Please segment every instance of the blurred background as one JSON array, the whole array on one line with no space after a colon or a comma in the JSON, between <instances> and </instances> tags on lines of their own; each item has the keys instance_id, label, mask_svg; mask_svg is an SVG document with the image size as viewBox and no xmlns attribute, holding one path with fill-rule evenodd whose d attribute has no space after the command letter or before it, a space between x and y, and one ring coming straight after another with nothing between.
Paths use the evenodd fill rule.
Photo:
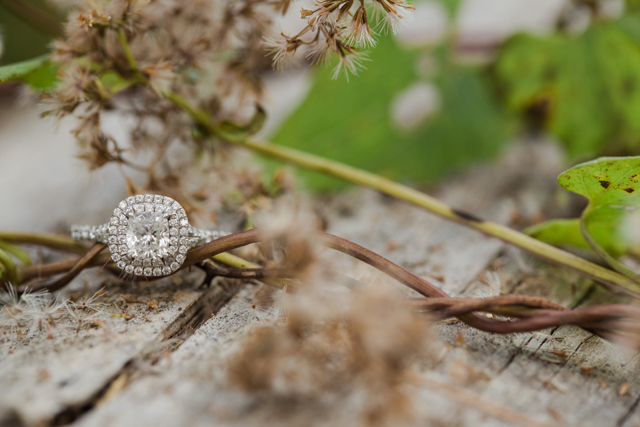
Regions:
<instances>
[{"instance_id":1,"label":"blurred background","mask_svg":"<svg viewBox=\"0 0 640 427\"><path fill-rule=\"evenodd\" d=\"M432 185L475 163L486 162L504 152L510 144L551 140L563 149L567 165L599 156L637 153L640 138L640 5L634 1L610 0L418 0L412 18L397 35L381 35L369 54L371 60L357 76L332 80L329 67L313 67L303 59L282 71L273 71L267 61L264 69L266 122L259 135L273 141L383 174L390 178L421 187ZM71 131L77 119L68 117L60 121L39 118L42 109L33 90L16 83L0 84L0 178L10 186L3 193L0 211L1 229L42 231L65 227L69 222L105 221L109 211L125 194L125 182L117 164L111 164L92 172L77 156L79 150ZM0 0L1 65L29 59L50 51L51 40L60 33L59 23L64 15L53 1ZM302 188L324 193L339 190L344 184L317 174L299 173ZM121 113L105 114L102 126L127 147L129 120ZM285 33L300 27L300 5L293 2L286 15L276 17L275 25ZM267 162L267 170L276 167Z\"/></svg>"}]
</instances>

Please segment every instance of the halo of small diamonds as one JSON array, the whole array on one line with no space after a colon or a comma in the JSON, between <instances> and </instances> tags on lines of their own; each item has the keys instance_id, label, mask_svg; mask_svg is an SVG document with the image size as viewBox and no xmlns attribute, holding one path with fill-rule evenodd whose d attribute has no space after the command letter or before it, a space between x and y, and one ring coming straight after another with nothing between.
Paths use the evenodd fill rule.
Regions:
<instances>
[{"instance_id":1,"label":"halo of small diamonds","mask_svg":"<svg viewBox=\"0 0 640 427\"><path fill-rule=\"evenodd\" d=\"M179 269L185 260L185 254L189 247L180 244L180 237L189 235L190 229L186 214L181 205L170 197L155 195L135 195L127 198L119 203L118 207L114 209L113 214L108 224L108 243L112 258L116 265L126 273L138 276L163 276L173 273Z\"/></svg>"}]
</instances>

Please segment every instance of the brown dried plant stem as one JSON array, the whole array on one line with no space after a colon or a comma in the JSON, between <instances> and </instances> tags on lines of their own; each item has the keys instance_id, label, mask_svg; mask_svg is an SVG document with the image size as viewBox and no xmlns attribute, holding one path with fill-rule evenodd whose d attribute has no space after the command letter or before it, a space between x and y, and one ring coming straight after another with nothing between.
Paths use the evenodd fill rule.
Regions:
<instances>
[{"instance_id":1,"label":"brown dried plant stem","mask_svg":"<svg viewBox=\"0 0 640 427\"><path fill-rule=\"evenodd\" d=\"M419 308L433 313L440 318L456 317L468 325L487 332L500 333L528 332L561 325L573 325L581 327L597 335L610 340L618 339L620 334L632 335L635 343L639 342L640 326L637 322L640 317L640 308L628 305L605 305L571 310L543 298L524 296L513 296L479 299L451 298L443 291L422 278L417 276L374 252L340 237L317 231L315 237L324 245L354 257L374 267L428 298L414 301ZM253 229L223 237L188 252L184 266L194 265L222 252L262 241L263 237L258 229ZM516 321L491 319L476 313L484 312L521 319Z\"/></svg>"},{"instance_id":2,"label":"brown dried plant stem","mask_svg":"<svg viewBox=\"0 0 640 427\"><path fill-rule=\"evenodd\" d=\"M569 310L544 298L514 295L482 299L451 298L439 288L379 255L345 239L317 231L315 236L319 242L326 246L362 260L428 298L411 300L411 305L440 319L454 316L471 326L487 332L502 333L527 332L562 325L576 325L609 340L631 339L634 344L640 343L640 308L627 305L605 305ZM290 276L290 270L279 268L263 268L226 252L246 245L263 241L264 237L257 228L223 237L194 249L188 253L183 268L187 268L195 264L202 265L208 273L244 278L261 278L270 285L282 288L292 283L276 277ZM52 283L37 282L33 289L55 291L69 283L80 271L91 266L105 265L109 262L108 254L100 254L106 245L96 244L80 257L41 266L22 266L20 272L21 277L40 277L62 273L67 273ZM477 313L481 312L506 316L517 321L492 319ZM210 265L211 257L232 267L221 268ZM33 243L38 240L37 235L31 235L29 240ZM47 235L41 241L50 242ZM25 284L18 291L24 291Z\"/></svg>"},{"instance_id":3,"label":"brown dried plant stem","mask_svg":"<svg viewBox=\"0 0 640 427\"><path fill-rule=\"evenodd\" d=\"M75 257L40 265L24 265L17 268L18 277L17 284L23 284L19 290L23 291L27 288L37 291L43 289L51 291L58 290L68 283L84 268L99 266L112 270L116 275L121 274L120 270L111 263L110 253L100 253L104 249L103 245L95 245L90 249L86 246L68 237L33 233L0 232L0 241L5 241L13 243L38 245L64 251L81 254L81 257ZM248 279L252 278L259 279L268 284L280 288L286 287L289 283L278 279L282 277L289 277L290 273L280 268L265 268L230 253L224 252L211 257L223 266L215 265L203 266L208 272L223 276ZM60 274L65 274L64 276L52 283L43 282L42 279L54 276Z\"/></svg>"}]
</instances>

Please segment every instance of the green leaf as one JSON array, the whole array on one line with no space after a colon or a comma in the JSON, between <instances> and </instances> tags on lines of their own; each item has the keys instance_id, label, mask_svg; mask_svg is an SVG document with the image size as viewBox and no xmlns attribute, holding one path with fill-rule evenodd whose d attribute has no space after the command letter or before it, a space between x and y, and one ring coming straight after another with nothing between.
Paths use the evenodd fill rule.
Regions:
<instances>
[{"instance_id":1,"label":"green leaf","mask_svg":"<svg viewBox=\"0 0 640 427\"><path fill-rule=\"evenodd\" d=\"M15 264L11 258L8 253L0 249L0 268L2 271L2 276L0 278L11 283L17 283L18 276L17 275L17 270Z\"/></svg>"},{"instance_id":2,"label":"green leaf","mask_svg":"<svg viewBox=\"0 0 640 427\"><path fill-rule=\"evenodd\" d=\"M131 86L132 82L123 78L120 74L114 71L109 70L99 75L98 79L106 91L110 94L114 94Z\"/></svg>"},{"instance_id":3,"label":"green leaf","mask_svg":"<svg viewBox=\"0 0 640 427\"><path fill-rule=\"evenodd\" d=\"M42 90L52 89L57 84L57 75L59 64L54 62L49 61L49 55L42 55L42 56L26 61L21 62L0 67L0 82L15 81L21 81L29 85L35 89Z\"/></svg>"},{"instance_id":4,"label":"green leaf","mask_svg":"<svg viewBox=\"0 0 640 427\"><path fill-rule=\"evenodd\" d=\"M504 45L495 63L493 75L498 89L508 107L524 115L529 119L546 127L566 144L570 155L575 156L592 155L602 151L610 145L617 147L637 147L640 140L640 45L635 35L629 31L633 26L628 19L617 22L603 22L592 25L585 33L578 37L559 35L544 37L529 35L518 35ZM629 17L637 26L640 22L636 17Z\"/></svg>"},{"instance_id":5,"label":"green leaf","mask_svg":"<svg viewBox=\"0 0 640 427\"><path fill-rule=\"evenodd\" d=\"M527 228L523 231L532 237L558 247L582 250L591 248L582 235L580 229L580 219L575 218L573 219L553 219ZM630 248L629 244L621 233L618 232L619 228L615 227L612 229L604 224L598 224L596 223L591 225L590 229L593 236L606 251L616 257L629 252Z\"/></svg>"},{"instance_id":6,"label":"green leaf","mask_svg":"<svg viewBox=\"0 0 640 427\"><path fill-rule=\"evenodd\" d=\"M592 248L615 269L635 280L640 280L639 276L627 268L615 259L615 255L629 250L630 245L621 226L626 215L640 207L640 157L607 157L580 164L559 175L558 181L565 189L584 196L589 200L589 204L582 214L580 221L580 230L583 237ZM607 240L603 241L601 236L606 236Z\"/></svg>"},{"instance_id":7,"label":"green leaf","mask_svg":"<svg viewBox=\"0 0 640 427\"><path fill-rule=\"evenodd\" d=\"M49 55L42 55L32 59L0 67L0 82L12 81L22 79L28 74L42 67L49 59Z\"/></svg>"},{"instance_id":8,"label":"green leaf","mask_svg":"<svg viewBox=\"0 0 640 427\"><path fill-rule=\"evenodd\" d=\"M511 122L494 102L478 69L455 67L448 63L446 55L441 54L441 74L434 83L440 92L441 108L437 113L413 130L405 131L396 128L390 114L394 98L403 91L421 81L414 72L425 52L402 50L390 37L381 39L372 51L368 69L349 79L331 80L332 69L324 68L317 73L314 84L304 103L289 118L273 139L277 143L309 152L381 174L392 179L422 183L433 181L444 173L480 158L487 158L495 154L507 139L511 129ZM330 190L344 185L337 180L308 172L300 172L306 179L307 186L316 190Z\"/></svg>"},{"instance_id":9,"label":"green leaf","mask_svg":"<svg viewBox=\"0 0 640 427\"><path fill-rule=\"evenodd\" d=\"M2 250L13 256L25 265L31 265L32 262L31 259L27 253L19 247L11 243L1 240L0 241L0 250Z\"/></svg>"},{"instance_id":10,"label":"green leaf","mask_svg":"<svg viewBox=\"0 0 640 427\"><path fill-rule=\"evenodd\" d=\"M40 67L29 73L22 78L23 81L34 89L43 90L49 90L55 88L58 81L57 73L59 68L59 64L54 62L47 61Z\"/></svg>"}]
</instances>

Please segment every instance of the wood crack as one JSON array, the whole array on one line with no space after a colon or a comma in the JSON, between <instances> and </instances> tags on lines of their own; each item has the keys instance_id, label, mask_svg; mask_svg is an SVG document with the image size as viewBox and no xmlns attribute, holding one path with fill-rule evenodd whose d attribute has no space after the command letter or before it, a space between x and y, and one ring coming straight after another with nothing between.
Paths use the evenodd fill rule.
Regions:
<instances>
[{"instance_id":1,"label":"wood crack","mask_svg":"<svg viewBox=\"0 0 640 427\"><path fill-rule=\"evenodd\" d=\"M90 396L81 404L70 406L59 412L47 425L51 426L59 426L71 424L82 416L89 412L100 402L106 399L115 386L120 391L143 375L139 370L141 365L155 364L175 350L209 318L227 304L243 285L243 281L223 279L215 281L213 285L205 289L197 300L183 310L181 314L164 330L159 340L149 343L136 355L129 360L116 375L112 376L98 392Z\"/></svg>"},{"instance_id":2,"label":"wood crack","mask_svg":"<svg viewBox=\"0 0 640 427\"><path fill-rule=\"evenodd\" d=\"M616 426L617 427L622 427L631 416L633 413L637 408L640 403L640 396L638 396L634 401L627 412L617 421Z\"/></svg>"}]
</instances>

